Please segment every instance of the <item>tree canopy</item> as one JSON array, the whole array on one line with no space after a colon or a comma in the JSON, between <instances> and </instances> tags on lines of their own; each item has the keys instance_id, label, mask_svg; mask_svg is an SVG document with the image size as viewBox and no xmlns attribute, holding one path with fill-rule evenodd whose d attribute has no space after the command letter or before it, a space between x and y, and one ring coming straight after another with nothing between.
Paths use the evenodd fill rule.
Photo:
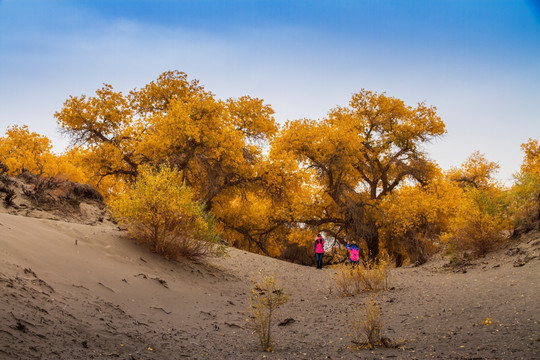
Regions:
<instances>
[{"instance_id":1,"label":"tree canopy","mask_svg":"<svg viewBox=\"0 0 540 360\"><path fill-rule=\"evenodd\" d=\"M0 142L0 171L16 174L26 170L49 176L59 175L96 186L113 207L143 187L149 201L167 201L167 190L151 192L151 178L174 179L174 195L188 188L190 200L215 223L215 231L232 246L308 264L314 235L322 231L336 249L349 242L360 244L366 258L376 259L383 248L399 265L406 260L422 264L441 243L453 246L460 255L479 254L491 248L493 236L515 224L534 225L539 215L538 139L530 139L522 145L524 159L514 187L509 192L493 178L499 166L476 150L460 167L442 171L426 152L424 145L446 134L445 125L434 107L421 103L411 106L397 98L363 89L352 96L348 104L331 109L324 118L291 120L281 126L275 122L273 109L261 99L246 96L221 100L183 72L169 71L143 87L124 94L106 84L94 94L69 97L55 116L63 132L71 141L71 147L63 154L55 155L47 138L18 126L10 127ZM130 212L133 202L121 208ZM161 181L162 186L173 182Z\"/></svg>"},{"instance_id":2,"label":"tree canopy","mask_svg":"<svg viewBox=\"0 0 540 360\"><path fill-rule=\"evenodd\" d=\"M421 145L445 133L445 125L436 114L436 109L421 103L414 107L407 106L401 100L378 93L363 90L353 96L348 107L336 107L323 121L304 120L287 124L277 144L288 152L303 166L313 171L314 187L317 191L311 205L319 209L316 217L305 219L306 223L322 227L342 242L354 241L359 242L363 240L367 245L370 257L375 258L379 252L379 220L381 216L380 201L406 180L426 182L433 168Z\"/></svg>"}]
</instances>

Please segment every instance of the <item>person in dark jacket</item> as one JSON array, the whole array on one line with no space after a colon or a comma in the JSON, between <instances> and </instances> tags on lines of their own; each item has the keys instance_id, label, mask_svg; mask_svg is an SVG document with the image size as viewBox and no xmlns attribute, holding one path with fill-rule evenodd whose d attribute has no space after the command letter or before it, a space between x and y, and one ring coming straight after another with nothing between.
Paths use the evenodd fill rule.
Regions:
<instances>
[{"instance_id":1,"label":"person in dark jacket","mask_svg":"<svg viewBox=\"0 0 540 360\"><path fill-rule=\"evenodd\" d=\"M314 250L316 258L317 265L317 269L322 269L323 267L324 246L325 241L321 234L318 234L316 239L314 243Z\"/></svg>"}]
</instances>

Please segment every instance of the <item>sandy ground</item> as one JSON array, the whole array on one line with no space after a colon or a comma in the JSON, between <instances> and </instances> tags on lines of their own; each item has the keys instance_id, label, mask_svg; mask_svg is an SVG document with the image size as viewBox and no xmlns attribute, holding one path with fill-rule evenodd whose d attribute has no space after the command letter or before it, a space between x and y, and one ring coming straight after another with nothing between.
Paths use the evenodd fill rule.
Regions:
<instances>
[{"instance_id":1,"label":"sandy ground","mask_svg":"<svg viewBox=\"0 0 540 360\"><path fill-rule=\"evenodd\" d=\"M459 271L447 269L443 260L434 260L423 266L393 269L390 274L390 290L347 297L339 296L332 279L333 270L326 268L322 271L232 249L227 257L210 259L204 264L167 261L124 238L124 234L111 224L86 225L0 213L0 359L347 359L540 359L540 235L535 233ZM251 281L261 273L275 274L291 299L277 313L274 327L275 349L273 353L262 353L247 319ZM356 306L373 297L382 308L384 333L402 345L397 348L353 349L349 319ZM483 325L488 317L492 324Z\"/></svg>"}]
</instances>

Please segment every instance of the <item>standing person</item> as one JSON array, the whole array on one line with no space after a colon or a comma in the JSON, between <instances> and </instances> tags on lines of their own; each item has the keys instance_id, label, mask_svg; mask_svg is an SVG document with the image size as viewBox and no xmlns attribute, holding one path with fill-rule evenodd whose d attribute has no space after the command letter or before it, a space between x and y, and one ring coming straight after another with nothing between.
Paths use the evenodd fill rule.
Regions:
<instances>
[{"instance_id":1,"label":"standing person","mask_svg":"<svg viewBox=\"0 0 540 360\"><path fill-rule=\"evenodd\" d=\"M346 247L350 254L350 261L352 265L356 265L359 264L359 253L360 249L359 248L356 244L357 243L353 242L352 245L347 244Z\"/></svg>"},{"instance_id":2,"label":"standing person","mask_svg":"<svg viewBox=\"0 0 540 360\"><path fill-rule=\"evenodd\" d=\"M317 269L322 269L323 267L324 246L325 241L321 234L318 234L314 244L314 250L316 258L317 265Z\"/></svg>"}]
</instances>

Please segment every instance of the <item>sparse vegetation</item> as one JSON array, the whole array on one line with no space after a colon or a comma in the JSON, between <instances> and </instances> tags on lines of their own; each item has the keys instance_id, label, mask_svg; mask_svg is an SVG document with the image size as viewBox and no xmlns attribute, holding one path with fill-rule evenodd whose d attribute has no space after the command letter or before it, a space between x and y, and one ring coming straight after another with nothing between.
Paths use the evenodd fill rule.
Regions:
<instances>
[{"instance_id":1,"label":"sparse vegetation","mask_svg":"<svg viewBox=\"0 0 540 360\"><path fill-rule=\"evenodd\" d=\"M383 325L381 317L381 310L379 305L372 299L366 301L362 306L358 306L351 320L351 326L353 333L353 337L352 342L362 348L371 348L380 346L389 347L394 347L391 340L384 335L383 329Z\"/></svg>"},{"instance_id":2,"label":"sparse vegetation","mask_svg":"<svg viewBox=\"0 0 540 360\"><path fill-rule=\"evenodd\" d=\"M16 196L15 191L12 189L8 187L3 184L0 184L0 192L2 192L6 194L4 198L4 204L9 207L13 205L13 202Z\"/></svg>"},{"instance_id":3,"label":"sparse vegetation","mask_svg":"<svg viewBox=\"0 0 540 360\"><path fill-rule=\"evenodd\" d=\"M336 265L336 274L334 275L334 279L339 291L343 296L351 296L365 291L386 290L388 287L388 267L389 263L386 257L382 257L376 261L368 261L365 263L361 262L357 265L343 264Z\"/></svg>"},{"instance_id":4,"label":"sparse vegetation","mask_svg":"<svg viewBox=\"0 0 540 360\"><path fill-rule=\"evenodd\" d=\"M273 350L273 340L271 331L273 318L277 309L288 301L288 297L280 286L274 275L265 275L261 282L253 281L254 286L251 290L250 307L250 312L252 316L255 333L257 334L260 345L263 351L270 352Z\"/></svg>"}]
</instances>

